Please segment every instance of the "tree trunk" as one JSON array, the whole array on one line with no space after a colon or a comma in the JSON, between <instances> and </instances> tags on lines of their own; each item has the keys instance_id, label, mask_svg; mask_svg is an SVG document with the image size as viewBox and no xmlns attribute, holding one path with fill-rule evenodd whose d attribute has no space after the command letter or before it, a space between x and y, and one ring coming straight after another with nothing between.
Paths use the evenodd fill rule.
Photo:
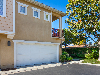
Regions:
<instances>
[{"instance_id":1,"label":"tree trunk","mask_svg":"<svg viewBox=\"0 0 100 75\"><path fill-rule=\"evenodd\" d=\"M66 51L66 42L65 44L65 53Z\"/></svg>"},{"instance_id":2,"label":"tree trunk","mask_svg":"<svg viewBox=\"0 0 100 75\"><path fill-rule=\"evenodd\" d=\"M99 56L98 60L100 61L100 35L98 39L99 41L98 42L99 52ZM100 13L100 10L99 11ZM100 19L99 20L100 22ZM100 0L99 0L99 1L100 1Z\"/></svg>"},{"instance_id":3,"label":"tree trunk","mask_svg":"<svg viewBox=\"0 0 100 75\"><path fill-rule=\"evenodd\" d=\"M99 56L98 60L100 61L100 41L98 42L99 52Z\"/></svg>"}]
</instances>

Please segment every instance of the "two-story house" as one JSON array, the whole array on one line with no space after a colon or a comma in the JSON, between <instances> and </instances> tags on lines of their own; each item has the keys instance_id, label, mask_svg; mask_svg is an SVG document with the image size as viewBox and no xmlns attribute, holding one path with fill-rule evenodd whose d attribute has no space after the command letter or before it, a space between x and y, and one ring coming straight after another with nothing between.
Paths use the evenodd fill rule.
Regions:
<instances>
[{"instance_id":1,"label":"two-story house","mask_svg":"<svg viewBox=\"0 0 100 75\"><path fill-rule=\"evenodd\" d=\"M0 64L1 69L9 68L13 68L30 65L47 63L58 62L59 62L59 58L62 53L61 46L62 41L64 41L64 38L62 38L62 17L66 15L66 14L58 10L39 2L32 0L0 0ZM55 37L53 35L54 31L53 33L52 29L55 30L52 27L52 22L56 20L59 19L59 36Z\"/></svg>"}]
</instances>

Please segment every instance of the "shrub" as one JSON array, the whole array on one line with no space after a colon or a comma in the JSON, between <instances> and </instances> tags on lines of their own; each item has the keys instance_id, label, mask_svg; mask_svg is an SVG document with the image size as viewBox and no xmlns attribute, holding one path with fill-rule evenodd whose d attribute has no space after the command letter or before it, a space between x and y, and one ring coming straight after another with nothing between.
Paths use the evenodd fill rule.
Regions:
<instances>
[{"instance_id":1,"label":"shrub","mask_svg":"<svg viewBox=\"0 0 100 75\"><path fill-rule=\"evenodd\" d=\"M84 54L77 54L77 57L82 58L86 57L85 56Z\"/></svg>"},{"instance_id":2,"label":"shrub","mask_svg":"<svg viewBox=\"0 0 100 75\"><path fill-rule=\"evenodd\" d=\"M94 59L92 58L97 59L98 59L99 55L99 52L96 50L94 48L90 54L87 49L86 53L87 52L87 54L85 54L85 57L88 59Z\"/></svg>"},{"instance_id":3,"label":"shrub","mask_svg":"<svg viewBox=\"0 0 100 75\"><path fill-rule=\"evenodd\" d=\"M93 57L94 59L98 59L99 55L99 51L93 49L92 51Z\"/></svg>"},{"instance_id":4,"label":"shrub","mask_svg":"<svg viewBox=\"0 0 100 75\"><path fill-rule=\"evenodd\" d=\"M61 62L64 62L66 59L66 61L70 61L74 58L68 56L70 55L66 52L64 51L62 51L62 55L60 56Z\"/></svg>"},{"instance_id":5,"label":"shrub","mask_svg":"<svg viewBox=\"0 0 100 75\"><path fill-rule=\"evenodd\" d=\"M62 55L60 56L61 62L64 62L66 58L66 55Z\"/></svg>"},{"instance_id":6,"label":"shrub","mask_svg":"<svg viewBox=\"0 0 100 75\"><path fill-rule=\"evenodd\" d=\"M62 51L62 55L67 55L68 53L64 51Z\"/></svg>"},{"instance_id":7,"label":"shrub","mask_svg":"<svg viewBox=\"0 0 100 75\"><path fill-rule=\"evenodd\" d=\"M88 53L92 53L92 49L93 50L99 51L99 48L97 47L93 48L66 48L67 53L72 57L74 58L78 57L76 58L85 58L86 51L88 50ZM65 48L63 48L62 51L65 51ZM97 57L99 56L94 56Z\"/></svg>"},{"instance_id":8,"label":"shrub","mask_svg":"<svg viewBox=\"0 0 100 75\"><path fill-rule=\"evenodd\" d=\"M85 57L88 59L92 59L93 58L93 54L91 53L87 53L89 54L85 54Z\"/></svg>"},{"instance_id":9,"label":"shrub","mask_svg":"<svg viewBox=\"0 0 100 75\"><path fill-rule=\"evenodd\" d=\"M75 57L77 56L74 54L70 54L70 56Z\"/></svg>"},{"instance_id":10,"label":"shrub","mask_svg":"<svg viewBox=\"0 0 100 75\"><path fill-rule=\"evenodd\" d=\"M83 63L87 63L96 64L100 64L100 60L99 62L98 59L83 59L85 60L81 62Z\"/></svg>"},{"instance_id":11,"label":"shrub","mask_svg":"<svg viewBox=\"0 0 100 75\"><path fill-rule=\"evenodd\" d=\"M66 60L71 61L73 58L71 56L66 58L68 59Z\"/></svg>"}]
</instances>

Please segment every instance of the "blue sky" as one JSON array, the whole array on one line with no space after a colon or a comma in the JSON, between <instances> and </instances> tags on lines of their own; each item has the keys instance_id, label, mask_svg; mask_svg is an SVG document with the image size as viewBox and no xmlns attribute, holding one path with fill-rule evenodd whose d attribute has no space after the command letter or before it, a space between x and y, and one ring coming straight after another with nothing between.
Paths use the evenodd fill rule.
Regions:
<instances>
[{"instance_id":1,"label":"blue sky","mask_svg":"<svg viewBox=\"0 0 100 75\"><path fill-rule=\"evenodd\" d=\"M56 9L66 13L66 5L68 4L68 0L34 0L44 4ZM66 17L68 16L64 16L63 18L62 16L62 28L68 28L68 24L65 23ZM59 20L56 20L56 21L52 23L52 28L57 28L58 30L59 26Z\"/></svg>"},{"instance_id":2,"label":"blue sky","mask_svg":"<svg viewBox=\"0 0 100 75\"><path fill-rule=\"evenodd\" d=\"M66 5L68 4L68 0L34 0L44 4L56 9L66 13ZM63 18L62 16L62 28L65 29L63 28L68 28L68 24L65 23L65 21L67 17L68 16L64 16ZM54 28L58 29L59 27L59 20L56 20L56 21L52 23L52 28ZM90 38L89 40L91 41L87 42L87 43L91 42L94 43ZM98 39L93 39L96 41ZM95 38L93 36L90 37Z\"/></svg>"}]
</instances>

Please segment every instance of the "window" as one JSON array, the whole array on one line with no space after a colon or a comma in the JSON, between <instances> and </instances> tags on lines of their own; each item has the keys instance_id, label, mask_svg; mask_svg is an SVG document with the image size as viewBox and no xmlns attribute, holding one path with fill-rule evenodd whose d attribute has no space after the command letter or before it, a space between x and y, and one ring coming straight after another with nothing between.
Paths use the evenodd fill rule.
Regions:
<instances>
[{"instance_id":1,"label":"window","mask_svg":"<svg viewBox=\"0 0 100 75\"><path fill-rule=\"evenodd\" d=\"M0 0L0 16L2 17L6 17L6 0Z\"/></svg>"},{"instance_id":2,"label":"window","mask_svg":"<svg viewBox=\"0 0 100 75\"><path fill-rule=\"evenodd\" d=\"M50 15L52 14L44 11L43 10L44 14L44 20L51 22L50 21Z\"/></svg>"},{"instance_id":3,"label":"window","mask_svg":"<svg viewBox=\"0 0 100 75\"><path fill-rule=\"evenodd\" d=\"M40 19L40 11L42 10L32 7L33 11L33 17Z\"/></svg>"},{"instance_id":4,"label":"window","mask_svg":"<svg viewBox=\"0 0 100 75\"><path fill-rule=\"evenodd\" d=\"M27 7L30 6L19 2L17 2L18 4L18 13L22 14L27 15Z\"/></svg>"},{"instance_id":5,"label":"window","mask_svg":"<svg viewBox=\"0 0 100 75\"><path fill-rule=\"evenodd\" d=\"M38 12L36 11L34 11L34 16L38 17Z\"/></svg>"},{"instance_id":6,"label":"window","mask_svg":"<svg viewBox=\"0 0 100 75\"><path fill-rule=\"evenodd\" d=\"M20 6L20 12L25 13L25 7Z\"/></svg>"},{"instance_id":7,"label":"window","mask_svg":"<svg viewBox=\"0 0 100 75\"><path fill-rule=\"evenodd\" d=\"M46 20L48 20L48 15L46 15Z\"/></svg>"}]
</instances>

